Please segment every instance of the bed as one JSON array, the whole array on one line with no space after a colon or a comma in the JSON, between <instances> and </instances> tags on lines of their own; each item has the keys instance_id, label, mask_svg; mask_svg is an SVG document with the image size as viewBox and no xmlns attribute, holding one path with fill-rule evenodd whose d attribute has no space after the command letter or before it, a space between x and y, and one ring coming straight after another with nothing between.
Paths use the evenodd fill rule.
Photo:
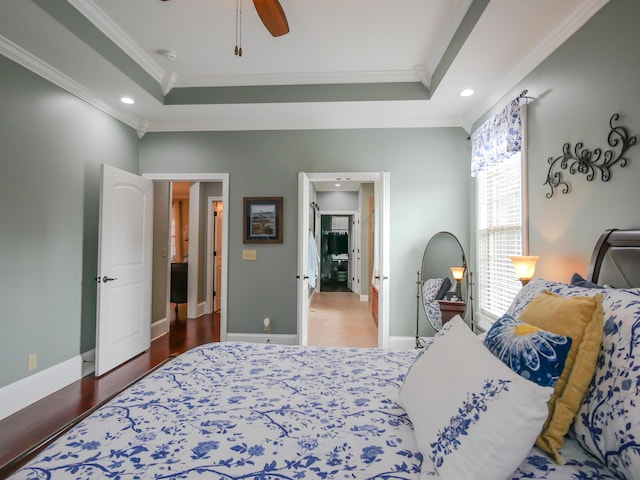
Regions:
<instances>
[{"instance_id":1,"label":"bed","mask_svg":"<svg viewBox=\"0 0 640 480\"><path fill-rule=\"evenodd\" d=\"M388 351L377 349L346 349L241 343L205 344L176 357L92 412L17 471L11 478L34 479L82 478L279 479L370 479L483 478L482 474L456 477L445 468L437 468L437 458L454 458L456 466L465 441L473 436L470 429L491 410L482 401L462 402L469 407L460 414L469 414L462 437L439 432L444 441L425 446L417 427L420 414L432 423L438 419L437 401L450 403L445 390L465 383L418 377L420 361L449 349L445 342L455 340L451 333L462 324L452 320L422 350ZM525 441L526 449L505 479L640 479L640 414L637 402L640 392L640 295L638 274L640 262L640 231L606 231L597 244L586 280L581 278L582 285L536 280L523 287L506 315L516 318L543 292L553 292L564 297L592 297L602 299L603 333L592 381L561 449L562 462L532 445L537 432ZM482 451L471 452L471 467L480 470L505 454L505 447L491 452L494 434L482 441ZM418 414L411 415L411 403L419 402ZM473 334L473 349L484 344ZM617 288L601 287L601 277ZM412 393L410 386L424 393L424 399ZM432 369L447 377L446 369ZM464 372L473 370L473 366L465 365Z\"/></svg>"}]
</instances>

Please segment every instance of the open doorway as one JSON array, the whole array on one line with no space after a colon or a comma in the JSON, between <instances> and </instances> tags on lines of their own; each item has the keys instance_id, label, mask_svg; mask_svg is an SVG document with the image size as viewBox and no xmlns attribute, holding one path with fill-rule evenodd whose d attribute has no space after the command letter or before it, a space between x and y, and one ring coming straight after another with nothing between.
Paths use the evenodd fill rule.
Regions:
<instances>
[{"instance_id":1,"label":"open doorway","mask_svg":"<svg viewBox=\"0 0 640 480\"><path fill-rule=\"evenodd\" d=\"M299 175L300 182L299 211L300 240L306 228L322 225L322 214L348 217L349 228L338 228L343 236L335 252L329 253L330 238L323 243L323 233L333 229L328 227L329 220L325 218L325 225L314 229L320 256L326 253L334 256L325 259L319 269L320 279L307 297L305 290L299 292L299 330L301 344L318 345L383 347L388 344L388 289L384 288L388 283L388 275L379 275L386 263L383 253L388 254L387 246L381 244L382 236L389 234L382 226L384 221L388 223L388 203L386 209L380 208L378 217L370 205L385 203L384 192L388 195L388 173L361 173L340 174L344 186L345 177L349 177L349 183L356 198L355 206L336 205L333 200L324 196L325 189L336 184L335 174L303 173ZM322 277L328 278L334 283L346 280L351 282L346 293L322 292ZM303 245L299 244L302 286L305 287L305 273L308 263ZM378 283L376 293L384 295L383 303L375 303L370 292L373 281ZM348 247L345 255L344 250L345 240ZM362 225L364 219L368 225Z\"/></svg>"},{"instance_id":2,"label":"open doorway","mask_svg":"<svg viewBox=\"0 0 640 480\"><path fill-rule=\"evenodd\" d=\"M360 233L361 201L368 205L368 196L373 194L373 185L364 183L350 188L358 188L352 192L354 203L349 203L349 192L317 192L317 203L319 208L320 224L319 240L320 244L320 288L312 296L309 313L309 345L347 347L372 348L378 346L378 331L366 285L360 282L360 275L369 276L370 265L365 266L366 272L362 272L360 262L362 251L367 252L372 242L368 236L362 237ZM346 210L323 210L323 205L328 204L333 207L358 208L354 211ZM371 217L364 214L364 219L367 226Z\"/></svg>"},{"instance_id":3,"label":"open doorway","mask_svg":"<svg viewBox=\"0 0 640 480\"><path fill-rule=\"evenodd\" d=\"M166 185L167 192L176 184L181 184L178 189L188 187L188 215L183 213L180 228L170 229L170 213L173 196L169 193L159 198L155 197L154 206L166 213L154 212L154 247L158 263L154 262L153 288L154 294L154 305L158 302L158 313L152 319L152 337L156 338L169 332L171 316L176 305L169 302L170 290L170 272L172 263L184 263L187 267L187 291L186 316L180 310L185 308L179 303L179 318L192 319L218 311L221 341L225 341L227 332L228 220L226 215L221 214L218 218L216 230L213 234L211 199L216 201L215 207L218 213L222 213L229 197L229 175L225 173L219 174L157 174L149 173L142 176L154 181L154 186ZM215 250L219 261L208 264ZM186 204L185 199L181 198L184 209ZM156 218L162 218L161 222L155 222ZM182 252L177 251L182 246Z\"/></svg>"},{"instance_id":4,"label":"open doorway","mask_svg":"<svg viewBox=\"0 0 640 480\"><path fill-rule=\"evenodd\" d=\"M320 276L320 292L352 292L356 283L355 279L354 258L356 247L356 241L352 227L358 212L330 213L320 212Z\"/></svg>"},{"instance_id":5,"label":"open doorway","mask_svg":"<svg viewBox=\"0 0 640 480\"><path fill-rule=\"evenodd\" d=\"M190 201L189 196L190 182L171 182L171 190L169 232L169 258L170 264L169 287L169 301L171 305L170 315L170 323L188 318L187 317L188 283L189 232L189 221Z\"/></svg>"}]
</instances>

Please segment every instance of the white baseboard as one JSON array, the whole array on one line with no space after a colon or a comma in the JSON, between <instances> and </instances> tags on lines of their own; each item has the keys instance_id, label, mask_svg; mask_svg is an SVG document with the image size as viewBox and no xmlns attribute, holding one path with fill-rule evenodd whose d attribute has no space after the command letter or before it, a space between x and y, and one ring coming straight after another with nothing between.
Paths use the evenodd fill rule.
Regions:
<instances>
[{"instance_id":1,"label":"white baseboard","mask_svg":"<svg viewBox=\"0 0 640 480\"><path fill-rule=\"evenodd\" d=\"M241 333L227 333L226 342L239 342L262 343L270 343L288 345L298 345L298 336L295 334L269 334L267 333L263 334Z\"/></svg>"},{"instance_id":2,"label":"white baseboard","mask_svg":"<svg viewBox=\"0 0 640 480\"><path fill-rule=\"evenodd\" d=\"M170 332L170 320L166 317L151 324L151 341L152 341Z\"/></svg>"},{"instance_id":3,"label":"white baseboard","mask_svg":"<svg viewBox=\"0 0 640 480\"><path fill-rule=\"evenodd\" d=\"M196 317L198 317L204 315L205 313L206 302L201 302L203 303L198 303L196 307Z\"/></svg>"},{"instance_id":4,"label":"white baseboard","mask_svg":"<svg viewBox=\"0 0 640 480\"><path fill-rule=\"evenodd\" d=\"M360 297L360 301L363 302L368 302L369 298L368 294L361 294Z\"/></svg>"},{"instance_id":5,"label":"white baseboard","mask_svg":"<svg viewBox=\"0 0 640 480\"><path fill-rule=\"evenodd\" d=\"M81 355L77 356L0 388L0 420L5 418L14 413L70 384L82 378L82 373L83 359Z\"/></svg>"}]
</instances>

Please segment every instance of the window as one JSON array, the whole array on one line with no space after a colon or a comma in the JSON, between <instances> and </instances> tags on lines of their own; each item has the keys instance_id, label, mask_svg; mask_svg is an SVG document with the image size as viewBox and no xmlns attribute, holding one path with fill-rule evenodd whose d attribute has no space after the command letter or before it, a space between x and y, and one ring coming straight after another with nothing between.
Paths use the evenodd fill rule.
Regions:
<instances>
[{"instance_id":1,"label":"window","mask_svg":"<svg viewBox=\"0 0 640 480\"><path fill-rule=\"evenodd\" d=\"M522 175L522 155L518 152L502 163L487 169L477 175L477 239L478 299L481 319L491 321L504 313L521 287L520 283L515 274L509 255L521 255L524 250L524 241Z\"/></svg>"},{"instance_id":2,"label":"window","mask_svg":"<svg viewBox=\"0 0 640 480\"><path fill-rule=\"evenodd\" d=\"M527 234L525 218L526 204L525 180L526 170L524 151L526 108L521 102L522 95L512 101L502 110L482 124L472 135L472 152L471 173L476 179L477 203L476 222L477 226L476 249L478 316L473 320L484 329L507 310L521 286L509 256L526 254L527 248Z\"/></svg>"}]
</instances>

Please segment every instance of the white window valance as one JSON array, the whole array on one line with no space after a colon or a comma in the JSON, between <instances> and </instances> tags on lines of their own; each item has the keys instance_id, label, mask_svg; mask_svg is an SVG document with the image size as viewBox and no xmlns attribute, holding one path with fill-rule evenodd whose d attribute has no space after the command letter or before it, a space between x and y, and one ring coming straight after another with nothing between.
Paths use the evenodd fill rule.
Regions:
<instances>
[{"instance_id":1,"label":"white window valance","mask_svg":"<svg viewBox=\"0 0 640 480\"><path fill-rule=\"evenodd\" d=\"M516 98L501 111L486 121L471 134L472 150L471 175L473 177L489 168L500 164L522 149L524 105L520 105L520 98Z\"/></svg>"}]
</instances>

